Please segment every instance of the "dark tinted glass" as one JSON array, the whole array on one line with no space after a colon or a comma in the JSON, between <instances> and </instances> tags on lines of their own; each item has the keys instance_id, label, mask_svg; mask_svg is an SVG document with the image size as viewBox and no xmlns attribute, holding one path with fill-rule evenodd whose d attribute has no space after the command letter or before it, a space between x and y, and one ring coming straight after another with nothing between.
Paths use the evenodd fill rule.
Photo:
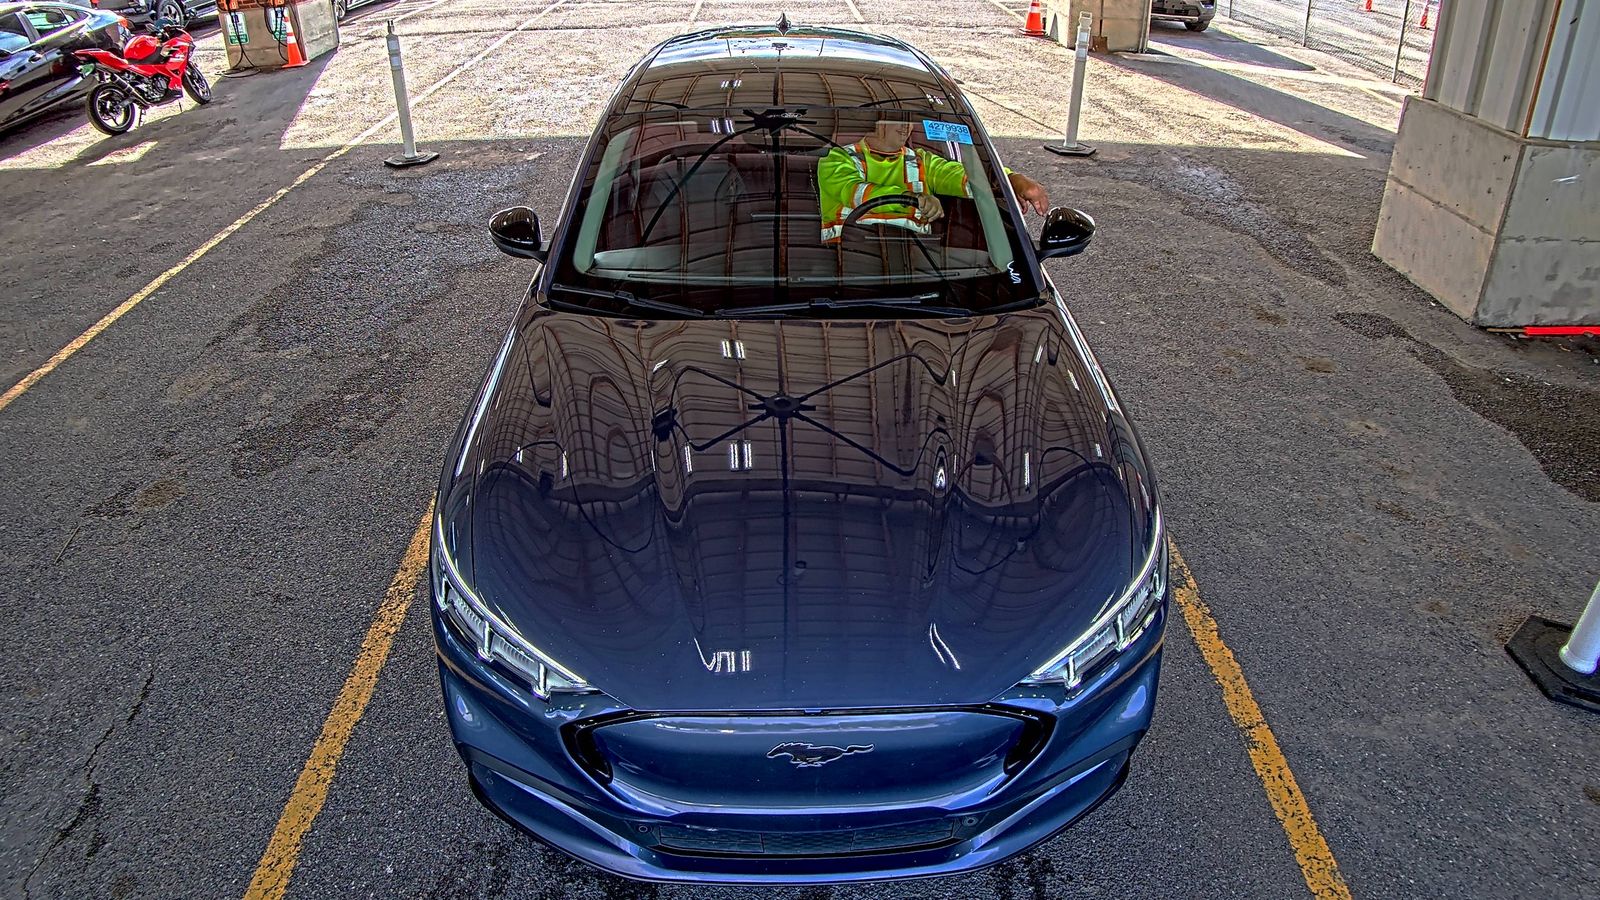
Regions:
<instances>
[{"instance_id":1,"label":"dark tinted glass","mask_svg":"<svg viewBox=\"0 0 1600 900\"><path fill-rule=\"evenodd\" d=\"M737 315L742 310L817 301L829 316L876 299L893 299L909 315L925 314L926 307L975 312L1017 304L1039 295L1022 243L1026 237L1005 198L1002 172L972 119L930 81L916 82L869 53L824 63L840 71L774 68L768 59L700 59L683 52L693 63L677 61L644 80L604 125L562 245L552 257L555 284L571 289L563 299L610 311L620 311L607 294L622 290L633 297L709 314ZM936 195L940 212L917 208L916 193ZM896 314L874 307L870 317Z\"/></svg>"}]
</instances>

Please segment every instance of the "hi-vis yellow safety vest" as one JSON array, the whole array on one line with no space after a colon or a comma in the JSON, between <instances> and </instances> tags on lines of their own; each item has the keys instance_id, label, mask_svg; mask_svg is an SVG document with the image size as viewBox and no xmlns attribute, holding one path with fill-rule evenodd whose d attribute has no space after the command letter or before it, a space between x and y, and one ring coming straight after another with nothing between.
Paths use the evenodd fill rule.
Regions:
<instances>
[{"instance_id":1,"label":"hi-vis yellow safety vest","mask_svg":"<svg viewBox=\"0 0 1600 900\"><path fill-rule=\"evenodd\" d=\"M856 207L873 198L889 195L930 193L947 196L970 196L963 165L922 149L903 148L899 154L882 155L869 149L865 139L848 147L835 147L818 163L818 183L822 225L821 238L824 243L840 240L844 221ZM927 235L931 228L915 218L915 206L894 204L875 207L857 221L876 224L889 224Z\"/></svg>"}]
</instances>

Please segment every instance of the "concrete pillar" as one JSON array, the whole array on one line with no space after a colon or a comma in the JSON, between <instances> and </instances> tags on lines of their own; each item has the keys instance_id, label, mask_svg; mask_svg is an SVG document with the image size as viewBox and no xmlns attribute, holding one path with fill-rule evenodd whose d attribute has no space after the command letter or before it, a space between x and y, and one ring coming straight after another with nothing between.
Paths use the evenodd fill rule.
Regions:
<instances>
[{"instance_id":1,"label":"concrete pillar","mask_svg":"<svg viewBox=\"0 0 1600 900\"><path fill-rule=\"evenodd\" d=\"M1441 6L1429 75L1422 96L1407 98L1373 243L1373 252L1469 322L1490 327L1600 324L1600 52L1600 0L1451 0Z\"/></svg>"},{"instance_id":2,"label":"concrete pillar","mask_svg":"<svg viewBox=\"0 0 1600 900\"><path fill-rule=\"evenodd\" d=\"M1068 46L1074 46L1078 17L1083 12L1092 13L1091 49L1097 52L1112 51L1145 51L1148 42L1151 0L1044 0L1045 30L1050 37Z\"/></svg>"}]
</instances>

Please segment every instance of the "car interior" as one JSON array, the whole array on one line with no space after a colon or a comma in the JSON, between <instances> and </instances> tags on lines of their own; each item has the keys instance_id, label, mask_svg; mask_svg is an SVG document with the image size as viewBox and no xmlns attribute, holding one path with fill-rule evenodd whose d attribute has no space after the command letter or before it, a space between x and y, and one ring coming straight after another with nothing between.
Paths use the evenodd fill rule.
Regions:
<instances>
[{"instance_id":1,"label":"car interior","mask_svg":"<svg viewBox=\"0 0 1600 900\"><path fill-rule=\"evenodd\" d=\"M773 281L775 271L790 281L876 281L992 273L1002 267L990 254L975 200L942 196L944 214L921 235L902 227L862 222L845 227L841 242L823 243L817 165L836 145L851 145L872 130L871 119L863 118L859 127L835 127L831 140L811 126L773 131L730 118L702 120L684 117L672 121L649 123L617 133L605 151L590 197L609 195L603 206L591 202L580 225L579 253L598 273L641 280ZM923 140L916 129L911 146L945 155L951 148Z\"/></svg>"}]
</instances>

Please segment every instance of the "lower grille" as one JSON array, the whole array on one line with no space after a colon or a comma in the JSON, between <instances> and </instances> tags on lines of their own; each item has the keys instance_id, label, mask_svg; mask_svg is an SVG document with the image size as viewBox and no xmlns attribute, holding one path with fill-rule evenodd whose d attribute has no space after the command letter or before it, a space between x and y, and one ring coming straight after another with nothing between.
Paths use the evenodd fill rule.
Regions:
<instances>
[{"instance_id":1,"label":"lower grille","mask_svg":"<svg viewBox=\"0 0 1600 900\"><path fill-rule=\"evenodd\" d=\"M764 832L672 826L662 826L659 830L659 845L662 849L687 851L701 854L757 856L821 857L906 850L950 842L953 836L953 823L948 820L931 820L924 822L866 828L811 832Z\"/></svg>"}]
</instances>

